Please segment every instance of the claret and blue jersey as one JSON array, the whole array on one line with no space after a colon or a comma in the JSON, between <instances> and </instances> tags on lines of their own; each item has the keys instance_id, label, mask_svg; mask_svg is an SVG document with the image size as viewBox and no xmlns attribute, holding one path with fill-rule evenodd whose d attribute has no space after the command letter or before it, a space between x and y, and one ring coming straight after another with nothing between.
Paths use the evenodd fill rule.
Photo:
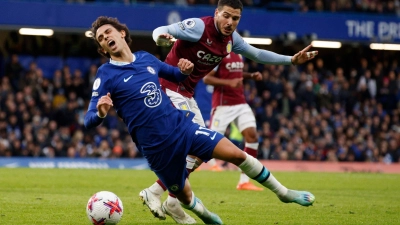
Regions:
<instances>
[{"instance_id":1,"label":"claret and blue jersey","mask_svg":"<svg viewBox=\"0 0 400 225\"><path fill-rule=\"evenodd\" d=\"M122 118L133 138L147 153L154 153L163 149L158 146L168 145L178 139L178 135L184 127L184 123L192 123L193 113L189 111L184 111L175 109L167 95L161 90L158 78L160 77L177 82L184 80L187 76L181 73L178 68L166 64L147 52L141 51L133 54L134 58L133 62L129 63L122 63L111 60L100 67L93 85L92 96L84 123L87 128L92 128L97 126L104 120L98 116L96 106L98 101L101 97L110 93L114 108L119 116Z\"/></svg>"}]
</instances>

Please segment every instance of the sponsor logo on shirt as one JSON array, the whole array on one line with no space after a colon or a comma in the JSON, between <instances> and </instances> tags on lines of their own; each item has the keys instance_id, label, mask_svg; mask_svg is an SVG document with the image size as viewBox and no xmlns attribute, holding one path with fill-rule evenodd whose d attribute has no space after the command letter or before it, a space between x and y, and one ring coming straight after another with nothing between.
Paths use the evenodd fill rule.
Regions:
<instances>
[{"instance_id":1,"label":"sponsor logo on shirt","mask_svg":"<svg viewBox=\"0 0 400 225\"><path fill-rule=\"evenodd\" d=\"M230 62L232 63L228 63L225 65L226 69L227 69L232 72L233 71L242 71L242 70L244 67L244 63L242 62Z\"/></svg>"},{"instance_id":2,"label":"sponsor logo on shirt","mask_svg":"<svg viewBox=\"0 0 400 225\"><path fill-rule=\"evenodd\" d=\"M209 53L207 53L203 51L198 51L197 53L197 57L202 61L204 62L204 61L211 63L210 65L213 64L219 63L222 59L223 57L216 56ZM203 62L199 62L201 63ZM202 63L204 64L206 63Z\"/></svg>"},{"instance_id":3,"label":"sponsor logo on shirt","mask_svg":"<svg viewBox=\"0 0 400 225\"><path fill-rule=\"evenodd\" d=\"M95 97L99 95L99 93L97 92L92 92L92 97Z\"/></svg>"}]
</instances>

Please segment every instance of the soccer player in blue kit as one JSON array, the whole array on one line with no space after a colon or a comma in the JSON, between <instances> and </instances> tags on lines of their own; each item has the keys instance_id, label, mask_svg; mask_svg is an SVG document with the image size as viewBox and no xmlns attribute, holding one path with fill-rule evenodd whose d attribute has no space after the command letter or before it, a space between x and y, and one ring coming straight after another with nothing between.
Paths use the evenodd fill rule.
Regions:
<instances>
[{"instance_id":1,"label":"soccer player in blue kit","mask_svg":"<svg viewBox=\"0 0 400 225\"><path fill-rule=\"evenodd\" d=\"M205 126L201 113L196 101L193 97L195 88L198 82L217 66L221 61L225 57L231 52L237 53L256 62L264 64L287 65L298 65L313 59L318 53L318 51L308 51L312 46L310 45L292 56L283 55L254 47L245 42L239 34L235 31L241 18L243 6L240 0L219 0L218 5L213 16L208 16L200 18L189 18L173 24L156 28L153 32L153 40L160 46L168 46L172 45L171 49L166 58L165 62L170 65L176 65L180 58L184 58L189 60L194 63L195 67L192 73L183 81L171 81L160 77L160 83L163 89L170 98L176 108L184 110L189 110L195 113L194 121L201 126ZM174 219L177 223L189 223L190 217L188 215L184 218L178 221L174 214L179 212L177 207L173 210L163 210L164 209L169 209L163 206L170 206L171 209L174 201L173 197L170 193L167 200L167 204L161 204L161 197L167 188L159 179L154 184L140 192L139 195L143 202L149 207L151 212L157 217L161 219L165 219L165 215L164 211ZM296 202L295 199L303 198L307 199L311 196L302 192L291 190L284 192L277 193L274 188L268 188L277 194L278 198L286 202L294 202L307 207L311 202ZM190 153L187 158L187 170L192 171L203 162ZM251 142L244 151L250 154L257 151L258 142ZM268 178L272 182L276 178ZM180 205L175 199L175 205Z\"/></svg>"},{"instance_id":2,"label":"soccer player in blue kit","mask_svg":"<svg viewBox=\"0 0 400 225\"><path fill-rule=\"evenodd\" d=\"M93 22L91 30L100 54L110 58L110 61L99 67L93 86L92 97L84 121L86 128L93 128L101 124L112 106L126 124L134 142L138 145L139 149L148 162L149 166L161 180L171 193L175 195L183 207L194 212L205 224L223 224L218 215L209 211L191 189L186 168L186 156L190 154L195 155L204 161L213 158L220 159L237 165L242 171L262 185L272 190L285 202L295 202L305 205L311 205L314 201L314 196L308 192L304 192L301 197L293 200L287 188L280 184L267 169L255 158L242 151L221 134L201 126L193 122L194 112L176 109L160 86L159 77L178 82L183 81L193 70L195 64L185 59L180 59L175 67L162 62L152 55L143 51L132 53L129 47L131 41L128 28L115 18L105 17L99 17ZM191 224L196 221L183 221Z\"/></svg>"}]
</instances>

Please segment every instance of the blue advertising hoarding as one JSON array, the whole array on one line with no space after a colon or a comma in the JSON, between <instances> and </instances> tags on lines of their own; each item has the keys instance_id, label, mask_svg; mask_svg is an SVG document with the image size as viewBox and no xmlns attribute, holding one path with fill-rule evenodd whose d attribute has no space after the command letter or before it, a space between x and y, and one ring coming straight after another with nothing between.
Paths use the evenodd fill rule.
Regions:
<instances>
[{"instance_id":1,"label":"blue advertising hoarding","mask_svg":"<svg viewBox=\"0 0 400 225\"><path fill-rule=\"evenodd\" d=\"M0 7L0 28L16 28L24 26L33 27L46 27L59 30L78 29L84 30L89 28L94 20L100 15L116 17L122 22L127 24L132 31L151 33L154 28L192 17L212 16L216 7L201 6L189 7L170 5L138 4L125 5L121 4L88 4L69 4L57 1L51 2L7 1L2 1L2 7ZM400 18L395 16L389 16L365 14L333 13L322 13L310 12L306 13L296 12L273 12L261 9L244 8L241 21L238 27L239 31L247 31L253 36L275 37L287 32L294 32L300 37L313 33L317 34L318 39L329 40L378 42L400 42Z\"/></svg>"},{"instance_id":2,"label":"blue advertising hoarding","mask_svg":"<svg viewBox=\"0 0 400 225\"><path fill-rule=\"evenodd\" d=\"M0 167L11 168L18 168L22 167L29 168L57 168L80 169L149 169L147 161L144 159L108 159L86 158L59 158L25 157L0 157Z\"/></svg>"}]
</instances>

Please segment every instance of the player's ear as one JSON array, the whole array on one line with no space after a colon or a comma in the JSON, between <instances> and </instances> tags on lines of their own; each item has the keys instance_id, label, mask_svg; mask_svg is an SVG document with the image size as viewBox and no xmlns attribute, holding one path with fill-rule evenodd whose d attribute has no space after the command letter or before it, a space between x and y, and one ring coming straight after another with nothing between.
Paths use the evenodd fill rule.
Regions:
<instances>
[{"instance_id":1,"label":"player's ear","mask_svg":"<svg viewBox=\"0 0 400 225\"><path fill-rule=\"evenodd\" d=\"M123 30L121 30L121 37L124 38L125 38L126 34L127 33Z\"/></svg>"},{"instance_id":2,"label":"player's ear","mask_svg":"<svg viewBox=\"0 0 400 225\"><path fill-rule=\"evenodd\" d=\"M215 12L214 17L217 17L218 13L218 9L219 8L215 9Z\"/></svg>"}]
</instances>

